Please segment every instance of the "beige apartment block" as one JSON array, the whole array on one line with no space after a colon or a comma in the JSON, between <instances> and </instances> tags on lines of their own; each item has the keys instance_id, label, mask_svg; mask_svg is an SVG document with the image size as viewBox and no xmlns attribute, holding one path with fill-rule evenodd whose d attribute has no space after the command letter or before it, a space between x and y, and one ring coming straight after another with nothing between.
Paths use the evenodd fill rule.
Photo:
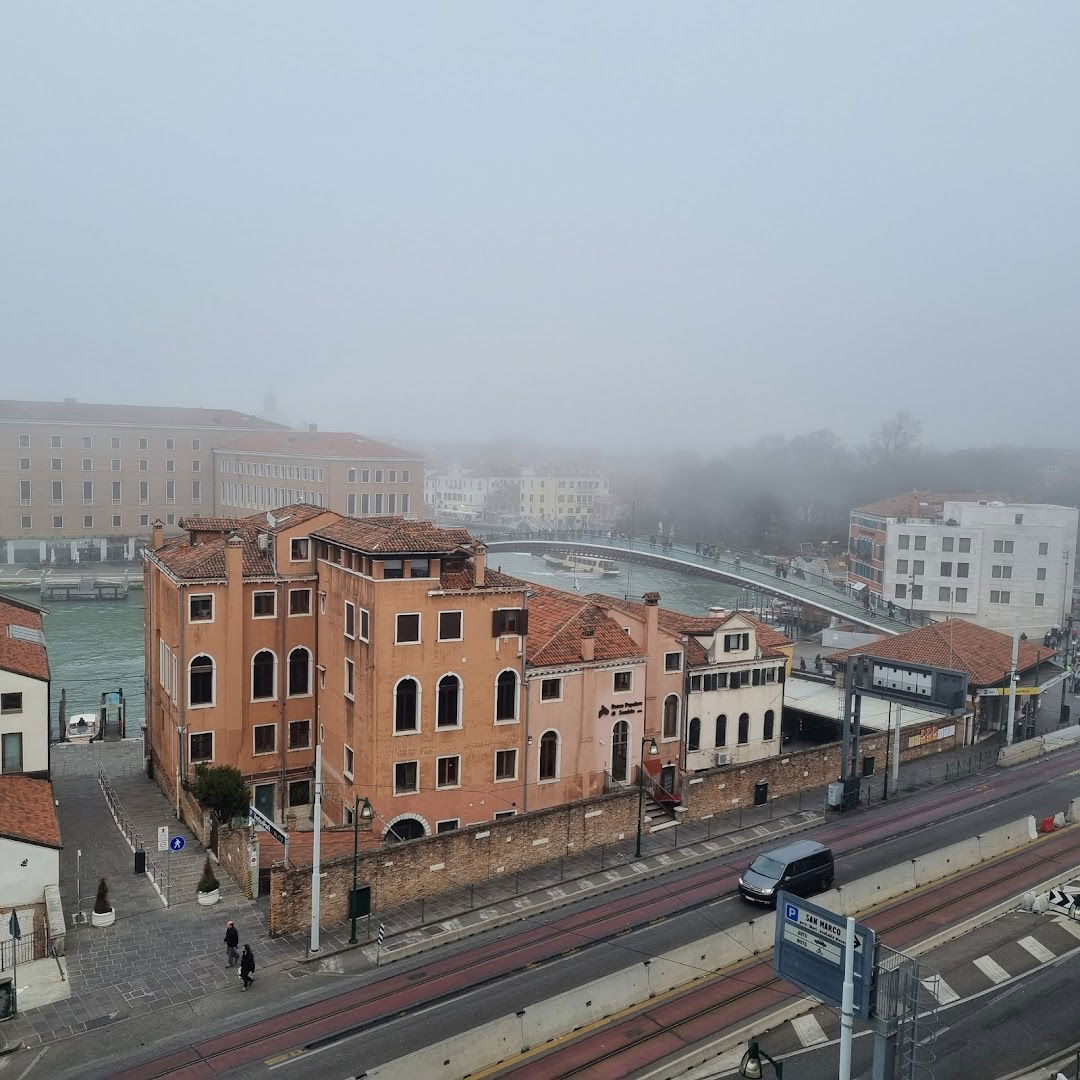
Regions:
<instances>
[{"instance_id":1,"label":"beige apartment block","mask_svg":"<svg viewBox=\"0 0 1080 1080\"><path fill-rule=\"evenodd\" d=\"M83 403L68 399L58 402L0 400L0 563L28 562L67 565L89 561L130 561L149 536L152 522L159 517L170 531L184 515L210 512L213 506L213 449L256 429L279 429L279 425L233 410Z\"/></svg>"},{"instance_id":2,"label":"beige apartment block","mask_svg":"<svg viewBox=\"0 0 1080 1080\"><path fill-rule=\"evenodd\" d=\"M259 511L301 501L353 516L399 515L410 519L423 516L424 460L414 453L352 433L309 431L264 431L248 434L214 450L216 512Z\"/></svg>"}]
</instances>

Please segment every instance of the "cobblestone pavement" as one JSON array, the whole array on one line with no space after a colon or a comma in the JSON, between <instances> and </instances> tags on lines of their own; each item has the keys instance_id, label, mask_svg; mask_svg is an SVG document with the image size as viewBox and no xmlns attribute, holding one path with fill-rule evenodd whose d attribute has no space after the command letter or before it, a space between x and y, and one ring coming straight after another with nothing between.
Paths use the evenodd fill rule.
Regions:
<instances>
[{"instance_id":1,"label":"cobblestone pavement","mask_svg":"<svg viewBox=\"0 0 1080 1080\"><path fill-rule=\"evenodd\" d=\"M227 874L219 873L222 899L216 906L204 907L196 902L196 886L206 854L192 834L178 824L167 800L143 771L141 739L117 743L54 747L54 786L64 846L61 855L61 894L68 925L65 964L72 991L71 998L26 1012L4 1026L8 1043L21 1039L27 1047L178 1004L206 994L240 985L236 971L226 968L223 938L226 920L234 919L243 941L252 944L257 964L256 978L282 978L298 957L296 942L268 939L264 911L245 898ZM114 822L96 777L99 763L105 767L126 813L133 819L153 859L157 859L157 826L165 825L186 839L184 851L167 856L172 865L168 908L145 874L134 874L134 853ZM95 928L75 920L77 911L91 912L99 878L106 878L117 921L109 928Z\"/></svg>"}]
</instances>

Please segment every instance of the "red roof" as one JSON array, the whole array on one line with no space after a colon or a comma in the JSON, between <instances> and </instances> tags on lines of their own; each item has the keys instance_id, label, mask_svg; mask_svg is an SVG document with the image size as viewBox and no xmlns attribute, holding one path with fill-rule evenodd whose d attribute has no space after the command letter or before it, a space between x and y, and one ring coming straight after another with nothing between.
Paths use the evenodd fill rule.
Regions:
<instances>
[{"instance_id":1,"label":"red roof","mask_svg":"<svg viewBox=\"0 0 1080 1080\"><path fill-rule=\"evenodd\" d=\"M55 848L61 848L61 838L50 781L17 774L0 774L0 837Z\"/></svg>"},{"instance_id":2,"label":"red roof","mask_svg":"<svg viewBox=\"0 0 1080 1080\"><path fill-rule=\"evenodd\" d=\"M192 532L218 532L222 535L205 538L193 545L187 533L166 540L160 549L144 552L145 557L158 561L176 577L191 580L223 580L227 577L226 550L230 535L239 537L243 548L242 568L244 577L273 578L276 574L272 553L261 549L258 544L259 534L274 534L321 517L335 517L335 512L305 503L298 503L267 513L258 513L239 519L184 517L181 526Z\"/></svg>"},{"instance_id":3,"label":"red roof","mask_svg":"<svg viewBox=\"0 0 1080 1080\"><path fill-rule=\"evenodd\" d=\"M255 416L226 409L182 408L171 406L158 406L64 402L0 400L0 420L16 422L65 423L136 425L151 427L195 428L233 430L265 428L274 429L282 426Z\"/></svg>"},{"instance_id":4,"label":"red roof","mask_svg":"<svg viewBox=\"0 0 1080 1080\"><path fill-rule=\"evenodd\" d=\"M830 663L842 662L850 655L866 654L882 659L891 659L964 671L972 688L990 686L1006 680L1011 667L1012 636L959 619L950 619L830 655ZM1019 644L1018 672L1023 673L1054 656L1054 650L1021 640Z\"/></svg>"},{"instance_id":5,"label":"red roof","mask_svg":"<svg viewBox=\"0 0 1080 1080\"><path fill-rule=\"evenodd\" d=\"M296 457L341 459L351 461L402 461L422 464L423 459L412 451L347 432L286 431L262 431L243 436L215 449L215 453L281 455Z\"/></svg>"},{"instance_id":6,"label":"red roof","mask_svg":"<svg viewBox=\"0 0 1080 1080\"><path fill-rule=\"evenodd\" d=\"M312 535L319 539L338 544L369 554L448 554L464 548L470 550L476 546L476 542L466 529L460 528L440 528L426 520L409 520L402 516L385 516L358 518L340 516L337 520L316 530Z\"/></svg>"},{"instance_id":7,"label":"red roof","mask_svg":"<svg viewBox=\"0 0 1080 1080\"><path fill-rule=\"evenodd\" d=\"M974 502L998 499L1003 496L972 493L936 493L913 490L869 504L855 508L853 513L879 517L940 518L943 512L943 506L945 501Z\"/></svg>"},{"instance_id":8,"label":"red roof","mask_svg":"<svg viewBox=\"0 0 1080 1080\"><path fill-rule=\"evenodd\" d=\"M737 615L754 626L756 641L763 658L774 658L782 655L779 651L781 647L791 645L792 641L779 631L747 612L727 612L719 615L699 616L690 615L660 607L658 611L658 625L660 629L682 640L684 648L687 666L697 666L709 663L707 651L696 638L712 635ZM636 602L595 593L587 598L599 605L624 611L644 620L647 605Z\"/></svg>"},{"instance_id":9,"label":"red roof","mask_svg":"<svg viewBox=\"0 0 1080 1080\"><path fill-rule=\"evenodd\" d=\"M632 637L591 598L583 598L542 586L533 586L534 593L529 600L529 632L526 638L526 660L531 667L539 667L583 663L582 640L584 631L591 631L594 643L594 661L644 659L644 654Z\"/></svg>"},{"instance_id":10,"label":"red roof","mask_svg":"<svg viewBox=\"0 0 1080 1080\"><path fill-rule=\"evenodd\" d=\"M32 636L43 635L43 619L40 609L5 597L0 597L0 669L9 671L32 678L47 681L50 677L47 649L43 642L28 640L17 632L19 627L31 630ZM12 634L13 627L17 631Z\"/></svg>"}]
</instances>

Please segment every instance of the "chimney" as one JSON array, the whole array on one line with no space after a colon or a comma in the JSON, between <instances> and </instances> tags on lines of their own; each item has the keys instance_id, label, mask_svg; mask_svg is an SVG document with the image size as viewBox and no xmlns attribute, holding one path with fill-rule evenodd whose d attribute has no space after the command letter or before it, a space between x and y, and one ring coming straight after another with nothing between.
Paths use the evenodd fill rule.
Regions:
<instances>
[{"instance_id":1,"label":"chimney","mask_svg":"<svg viewBox=\"0 0 1080 1080\"><path fill-rule=\"evenodd\" d=\"M588 663L593 661L595 657L595 629L591 626L583 626L582 630L581 653L583 661Z\"/></svg>"},{"instance_id":2,"label":"chimney","mask_svg":"<svg viewBox=\"0 0 1080 1080\"><path fill-rule=\"evenodd\" d=\"M658 620L660 595L657 591L645 593L643 597L645 608L645 648L647 657L651 658L655 657L658 640Z\"/></svg>"},{"instance_id":3,"label":"chimney","mask_svg":"<svg viewBox=\"0 0 1080 1080\"><path fill-rule=\"evenodd\" d=\"M484 587L486 579L486 547L482 544L478 544L474 550L473 562L474 572L474 583L476 587Z\"/></svg>"},{"instance_id":4,"label":"chimney","mask_svg":"<svg viewBox=\"0 0 1080 1080\"><path fill-rule=\"evenodd\" d=\"M230 534L226 542L226 570L228 584L230 588L234 586L238 588L242 586L243 574L243 540L235 532Z\"/></svg>"},{"instance_id":5,"label":"chimney","mask_svg":"<svg viewBox=\"0 0 1080 1080\"><path fill-rule=\"evenodd\" d=\"M159 550L163 545L163 522L159 519L155 519L152 525L152 550Z\"/></svg>"}]
</instances>

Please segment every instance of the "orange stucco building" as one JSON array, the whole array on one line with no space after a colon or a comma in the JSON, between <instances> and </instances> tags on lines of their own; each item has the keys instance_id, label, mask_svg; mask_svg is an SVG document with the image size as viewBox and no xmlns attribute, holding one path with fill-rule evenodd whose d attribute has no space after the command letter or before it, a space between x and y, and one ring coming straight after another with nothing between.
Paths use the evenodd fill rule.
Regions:
<instances>
[{"instance_id":1,"label":"orange stucco building","mask_svg":"<svg viewBox=\"0 0 1080 1080\"><path fill-rule=\"evenodd\" d=\"M233 764L241 770L258 810L279 822L303 826L313 813L315 744L321 747L323 817L328 824L349 824L357 800L367 799L374 811L373 834L406 839L564 803L635 782L644 744L656 739L657 753L647 755L647 771L675 795L685 772L703 766L699 757L687 758L684 720L694 669L754 667L782 697L783 655L746 637L747 651L713 656L709 644L733 616L688 617L662 609L654 592L640 604L566 593L520 581L487 566L485 549L465 531L392 516L355 518L303 503L243 518L185 518L183 535L165 541L159 527L145 559L148 736L154 773L170 796L200 763ZM753 746L741 747L740 760L778 752L779 724L762 732L755 713ZM740 701L749 690L750 676L731 684Z\"/></svg>"}]
</instances>

